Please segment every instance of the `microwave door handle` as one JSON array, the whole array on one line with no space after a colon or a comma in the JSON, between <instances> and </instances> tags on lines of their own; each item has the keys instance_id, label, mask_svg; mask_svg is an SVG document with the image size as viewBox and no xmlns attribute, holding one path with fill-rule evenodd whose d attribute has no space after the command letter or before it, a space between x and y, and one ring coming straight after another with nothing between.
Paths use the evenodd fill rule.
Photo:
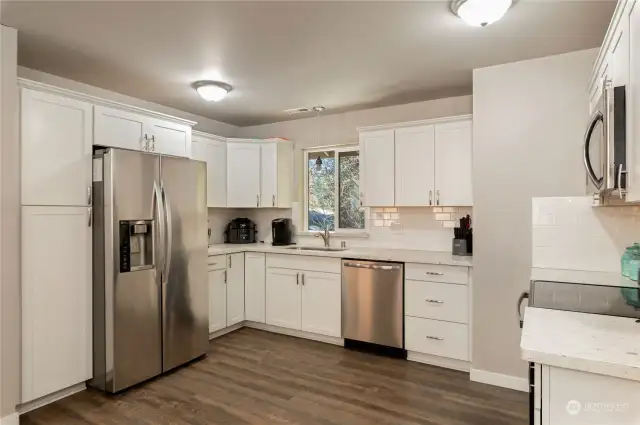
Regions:
<instances>
[{"instance_id":1,"label":"microwave door handle","mask_svg":"<svg viewBox=\"0 0 640 425\"><path fill-rule=\"evenodd\" d=\"M598 189L602 186L603 178L598 178L595 174L589 155L590 144L593 133L598 123L599 122L603 122L603 115L601 111L597 111L592 117L585 135L583 150L583 158L585 167L589 178L592 182Z\"/></svg>"}]
</instances>

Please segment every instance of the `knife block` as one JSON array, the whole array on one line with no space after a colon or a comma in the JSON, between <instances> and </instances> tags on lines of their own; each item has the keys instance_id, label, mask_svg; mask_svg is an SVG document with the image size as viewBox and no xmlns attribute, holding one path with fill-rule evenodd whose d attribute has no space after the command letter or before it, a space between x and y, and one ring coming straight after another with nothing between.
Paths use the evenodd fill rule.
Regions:
<instances>
[{"instance_id":1,"label":"knife block","mask_svg":"<svg viewBox=\"0 0 640 425\"><path fill-rule=\"evenodd\" d=\"M468 252L467 244L467 240L465 239L455 239L455 238L451 241L453 241L452 246L452 253L453 255L464 256L468 256L472 254Z\"/></svg>"}]
</instances>

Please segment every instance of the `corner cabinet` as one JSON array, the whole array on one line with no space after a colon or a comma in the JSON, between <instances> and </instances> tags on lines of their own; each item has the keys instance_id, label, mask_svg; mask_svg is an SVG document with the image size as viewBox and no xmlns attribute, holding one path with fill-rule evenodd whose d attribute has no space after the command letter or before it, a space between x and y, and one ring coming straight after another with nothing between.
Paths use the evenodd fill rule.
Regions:
<instances>
[{"instance_id":1,"label":"corner cabinet","mask_svg":"<svg viewBox=\"0 0 640 425\"><path fill-rule=\"evenodd\" d=\"M242 208L291 208L293 184L293 144L287 140L279 139L227 139L227 207Z\"/></svg>"},{"instance_id":2,"label":"corner cabinet","mask_svg":"<svg viewBox=\"0 0 640 425\"><path fill-rule=\"evenodd\" d=\"M360 128L361 182L361 201L364 206L378 207L383 206L472 206L472 116L461 116L407 123Z\"/></svg>"}]
</instances>

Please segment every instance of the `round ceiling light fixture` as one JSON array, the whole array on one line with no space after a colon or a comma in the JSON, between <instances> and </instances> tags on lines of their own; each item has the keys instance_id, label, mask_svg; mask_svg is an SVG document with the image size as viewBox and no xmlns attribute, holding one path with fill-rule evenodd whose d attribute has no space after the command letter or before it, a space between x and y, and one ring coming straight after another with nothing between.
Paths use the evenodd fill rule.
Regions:
<instances>
[{"instance_id":1,"label":"round ceiling light fixture","mask_svg":"<svg viewBox=\"0 0 640 425\"><path fill-rule=\"evenodd\" d=\"M512 0L453 0L451 4L451 9L453 13L461 18L466 24L473 26L487 26L497 21L503 17L511 6L513 2Z\"/></svg>"},{"instance_id":2,"label":"round ceiling light fixture","mask_svg":"<svg viewBox=\"0 0 640 425\"><path fill-rule=\"evenodd\" d=\"M232 90L232 86L223 82L207 80L201 80L203 81L198 81L192 84L192 86L204 100L209 101L217 102L225 98L228 93Z\"/></svg>"}]
</instances>

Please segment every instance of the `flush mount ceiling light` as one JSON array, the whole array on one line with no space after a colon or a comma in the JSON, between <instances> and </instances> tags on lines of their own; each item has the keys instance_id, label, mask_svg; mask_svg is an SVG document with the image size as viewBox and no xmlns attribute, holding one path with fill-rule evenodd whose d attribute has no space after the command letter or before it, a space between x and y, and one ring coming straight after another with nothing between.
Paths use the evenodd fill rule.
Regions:
<instances>
[{"instance_id":1,"label":"flush mount ceiling light","mask_svg":"<svg viewBox=\"0 0 640 425\"><path fill-rule=\"evenodd\" d=\"M217 102L221 100L232 90L232 86L228 84L222 82L216 81L205 80L201 81L198 81L192 84L192 86L204 100L210 101Z\"/></svg>"},{"instance_id":2,"label":"flush mount ceiling light","mask_svg":"<svg viewBox=\"0 0 640 425\"><path fill-rule=\"evenodd\" d=\"M452 12L458 16L469 25L474 26L487 26L497 21L503 17L512 4L512 0L453 0L451 7Z\"/></svg>"}]
</instances>

